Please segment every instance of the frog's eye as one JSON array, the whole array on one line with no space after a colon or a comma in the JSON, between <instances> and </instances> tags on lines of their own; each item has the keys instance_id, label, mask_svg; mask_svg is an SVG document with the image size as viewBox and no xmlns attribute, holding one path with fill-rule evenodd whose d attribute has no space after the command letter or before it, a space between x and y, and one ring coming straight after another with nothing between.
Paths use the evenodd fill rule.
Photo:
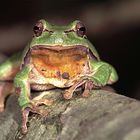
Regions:
<instances>
[{"instance_id":1,"label":"frog's eye","mask_svg":"<svg viewBox=\"0 0 140 140\"><path fill-rule=\"evenodd\" d=\"M41 35L43 31L43 24L40 22L36 23L36 24L33 29L35 37L36 36L37 37Z\"/></svg>"},{"instance_id":2,"label":"frog's eye","mask_svg":"<svg viewBox=\"0 0 140 140\"><path fill-rule=\"evenodd\" d=\"M78 23L77 23L76 27L76 31L79 36L83 37L85 34L86 33L86 29L84 25L80 22Z\"/></svg>"}]
</instances>

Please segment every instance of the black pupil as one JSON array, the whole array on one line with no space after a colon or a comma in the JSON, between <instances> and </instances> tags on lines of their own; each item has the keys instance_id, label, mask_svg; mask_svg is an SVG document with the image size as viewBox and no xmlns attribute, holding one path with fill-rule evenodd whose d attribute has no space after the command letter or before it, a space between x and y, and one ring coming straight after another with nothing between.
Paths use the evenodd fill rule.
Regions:
<instances>
[{"instance_id":1,"label":"black pupil","mask_svg":"<svg viewBox=\"0 0 140 140\"><path fill-rule=\"evenodd\" d=\"M37 26L35 26L34 29L34 31L37 31L41 29Z\"/></svg>"},{"instance_id":2,"label":"black pupil","mask_svg":"<svg viewBox=\"0 0 140 140\"><path fill-rule=\"evenodd\" d=\"M82 27L78 30L85 32L85 27Z\"/></svg>"},{"instance_id":3,"label":"black pupil","mask_svg":"<svg viewBox=\"0 0 140 140\"><path fill-rule=\"evenodd\" d=\"M79 29L80 33L84 35L86 31L85 27L80 27Z\"/></svg>"},{"instance_id":4,"label":"black pupil","mask_svg":"<svg viewBox=\"0 0 140 140\"><path fill-rule=\"evenodd\" d=\"M37 35L37 37L41 35L43 29L42 26L35 25L33 29L35 34L36 37Z\"/></svg>"}]
</instances>

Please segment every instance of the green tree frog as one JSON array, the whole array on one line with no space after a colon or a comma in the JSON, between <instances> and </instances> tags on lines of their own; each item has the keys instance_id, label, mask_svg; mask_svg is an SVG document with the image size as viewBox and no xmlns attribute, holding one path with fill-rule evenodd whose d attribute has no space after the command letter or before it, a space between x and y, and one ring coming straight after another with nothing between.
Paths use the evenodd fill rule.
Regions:
<instances>
[{"instance_id":1,"label":"green tree frog","mask_svg":"<svg viewBox=\"0 0 140 140\"><path fill-rule=\"evenodd\" d=\"M84 26L81 22L77 20L73 22L66 26L58 26L49 24L46 20L43 19L38 21L35 25L33 29L33 37L31 41L24 50L24 51L14 55L0 65L0 111L2 112L4 109L4 102L6 97L11 93L15 92L19 95L18 100L22 110L22 129L23 133L27 133L27 128L26 124L28 120L28 116L29 112L37 113L45 116L48 114L46 110L39 109L39 104L51 105L52 101L47 99L39 98L38 100L34 100L34 98L32 98L30 93L31 89L39 91L49 90L55 88L64 88L65 90L63 96L66 99L71 99L75 90L82 85L84 88L82 95L83 97L87 97L92 89L104 86L108 84L112 84L118 80L117 72L111 65L101 60L96 50L92 44L87 38L85 34L86 30Z\"/></svg>"}]
</instances>

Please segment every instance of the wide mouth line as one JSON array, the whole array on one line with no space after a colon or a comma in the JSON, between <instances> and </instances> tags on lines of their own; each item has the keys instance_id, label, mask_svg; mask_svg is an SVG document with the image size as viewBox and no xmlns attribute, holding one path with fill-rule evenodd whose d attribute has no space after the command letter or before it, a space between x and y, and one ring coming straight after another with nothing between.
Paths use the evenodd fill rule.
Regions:
<instances>
[{"instance_id":1,"label":"wide mouth line","mask_svg":"<svg viewBox=\"0 0 140 140\"><path fill-rule=\"evenodd\" d=\"M33 47L32 46L31 50L35 50L38 49L36 50L41 49L39 50L44 49L53 50L56 51L67 50L71 49L69 50L78 50L82 51L87 52L88 48L84 46L80 45L64 46L56 45L56 46L42 45L37 45Z\"/></svg>"},{"instance_id":2,"label":"wide mouth line","mask_svg":"<svg viewBox=\"0 0 140 140\"><path fill-rule=\"evenodd\" d=\"M67 56L71 56L71 57L75 55L80 56L86 57L88 54L88 48L86 48L82 46L69 46L65 47L59 46L37 46L33 47L30 51L31 51L31 55L46 55L49 56L50 54L52 58L54 54L54 58L55 56L55 55L59 56L63 56L62 55L66 57Z\"/></svg>"}]
</instances>

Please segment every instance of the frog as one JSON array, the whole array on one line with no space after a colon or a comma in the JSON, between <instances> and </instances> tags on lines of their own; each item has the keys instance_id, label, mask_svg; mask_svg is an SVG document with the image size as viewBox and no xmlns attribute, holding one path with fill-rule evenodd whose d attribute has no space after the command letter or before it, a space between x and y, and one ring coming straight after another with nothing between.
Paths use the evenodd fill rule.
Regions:
<instances>
[{"instance_id":1,"label":"frog","mask_svg":"<svg viewBox=\"0 0 140 140\"><path fill-rule=\"evenodd\" d=\"M81 96L85 97L89 97L91 90L113 84L118 80L118 75L116 69L110 64L102 60L99 55L93 44L89 41L86 35L86 28L83 23L79 20L75 20L68 24L63 26L51 24L45 19L41 19L34 25L33 30L33 36L31 40L27 45L23 51L13 55L7 60L0 65L0 112L4 111L4 103L7 96L14 93L18 96L18 103L21 108L22 120L22 131L24 134L27 133L27 125L29 113L31 112L39 114L42 116L47 116L49 112L45 109L40 109L38 105L44 105L51 106L53 103L53 101L49 99L45 99L38 95L37 98L33 98L31 94L31 90L42 91L48 91L55 88L64 89L63 95L62 97L66 100L72 99L75 92L79 87L83 87L83 92L82 90Z\"/></svg>"}]
</instances>

